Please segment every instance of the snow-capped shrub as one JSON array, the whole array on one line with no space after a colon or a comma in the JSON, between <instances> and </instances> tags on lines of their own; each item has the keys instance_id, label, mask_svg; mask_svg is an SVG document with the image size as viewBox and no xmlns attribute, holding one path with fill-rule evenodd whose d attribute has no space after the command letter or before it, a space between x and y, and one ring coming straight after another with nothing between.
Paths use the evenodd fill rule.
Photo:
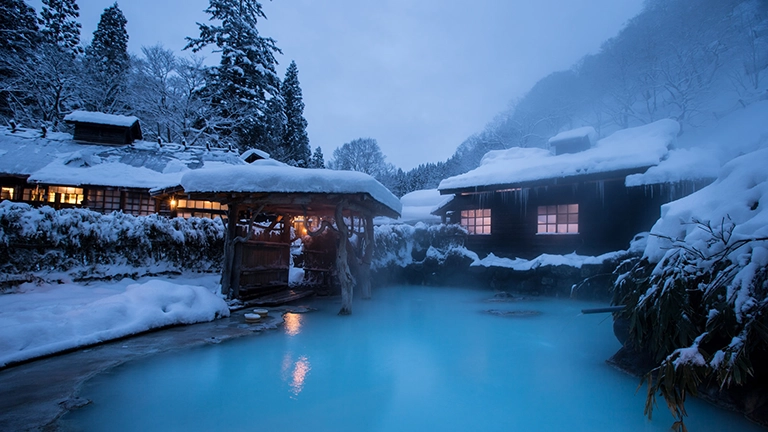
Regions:
<instances>
[{"instance_id":1,"label":"snow-capped shrub","mask_svg":"<svg viewBox=\"0 0 768 432\"><path fill-rule=\"evenodd\" d=\"M678 419L675 428L683 430L684 402L688 394L696 395L701 385L718 389L739 388L741 393L753 391L768 380L768 201L768 172L764 167L768 152L766 148L735 159L724 166L717 181L698 192L662 207L662 217L653 227L643 259L627 273L620 277L615 287L614 303L628 306L619 316L629 322L629 345L650 355L658 366L647 374L649 386L645 413L650 416L659 392Z\"/></svg>"},{"instance_id":2,"label":"snow-capped shrub","mask_svg":"<svg viewBox=\"0 0 768 432\"><path fill-rule=\"evenodd\" d=\"M11 274L39 272L68 271L76 276L130 274L149 268L156 271L189 269L200 270L215 270L220 267L223 252L224 226L220 219L182 218L170 219L156 215L144 216L134 216L118 212L105 215L85 209L69 209L55 210L49 207L35 208L25 204L6 201L0 203L0 263L0 272Z\"/></svg>"},{"instance_id":3,"label":"snow-capped shrub","mask_svg":"<svg viewBox=\"0 0 768 432\"><path fill-rule=\"evenodd\" d=\"M393 266L403 268L415 262L419 262L425 259L430 248L434 249L444 255L451 249L463 247L467 232L464 228L458 225L427 225L420 222L413 226L405 224L391 224L376 226L374 232L375 249L371 267L375 270Z\"/></svg>"}]
</instances>

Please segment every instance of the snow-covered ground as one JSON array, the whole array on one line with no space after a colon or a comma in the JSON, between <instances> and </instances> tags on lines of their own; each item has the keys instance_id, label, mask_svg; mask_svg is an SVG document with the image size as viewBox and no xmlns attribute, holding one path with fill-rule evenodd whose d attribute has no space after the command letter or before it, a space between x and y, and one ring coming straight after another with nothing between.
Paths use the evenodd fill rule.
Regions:
<instances>
[{"instance_id":1,"label":"snow-covered ground","mask_svg":"<svg viewBox=\"0 0 768 432\"><path fill-rule=\"evenodd\" d=\"M218 287L219 274L188 274L172 278L143 278L136 281L127 278L117 282L106 282L47 284L24 283L11 293L0 295L0 367L12 363L176 324L189 324L209 321L229 314L229 310L224 300L215 292Z\"/></svg>"}]
</instances>

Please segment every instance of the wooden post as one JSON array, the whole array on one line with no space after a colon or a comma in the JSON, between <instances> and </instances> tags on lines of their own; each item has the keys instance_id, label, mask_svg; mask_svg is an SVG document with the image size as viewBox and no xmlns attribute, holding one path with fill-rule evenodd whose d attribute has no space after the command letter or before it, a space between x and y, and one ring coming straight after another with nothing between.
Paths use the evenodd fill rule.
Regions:
<instances>
[{"instance_id":1,"label":"wooden post","mask_svg":"<svg viewBox=\"0 0 768 432\"><path fill-rule=\"evenodd\" d=\"M239 210L239 205L236 201L228 205L228 216L227 227L225 235L224 254L222 267L221 288L222 294L231 299L230 291L232 280L234 257L234 247L237 234L236 230Z\"/></svg>"},{"instance_id":2,"label":"wooden post","mask_svg":"<svg viewBox=\"0 0 768 432\"><path fill-rule=\"evenodd\" d=\"M370 269L374 247L373 219L370 214L365 214L364 227L365 241L358 283L360 284L363 299L372 299Z\"/></svg>"},{"instance_id":3,"label":"wooden post","mask_svg":"<svg viewBox=\"0 0 768 432\"><path fill-rule=\"evenodd\" d=\"M336 261L336 268L342 295L342 306L338 314L341 315L349 315L352 313L353 281L347 260L347 250L346 246L349 231L343 219L343 201L336 206L335 213L335 219L338 235Z\"/></svg>"}]
</instances>

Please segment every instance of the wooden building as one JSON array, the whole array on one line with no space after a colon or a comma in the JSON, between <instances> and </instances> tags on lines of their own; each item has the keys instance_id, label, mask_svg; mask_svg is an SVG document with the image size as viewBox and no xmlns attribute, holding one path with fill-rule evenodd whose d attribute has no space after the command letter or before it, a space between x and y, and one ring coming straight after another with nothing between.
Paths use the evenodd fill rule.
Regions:
<instances>
[{"instance_id":1,"label":"wooden building","mask_svg":"<svg viewBox=\"0 0 768 432\"><path fill-rule=\"evenodd\" d=\"M372 177L359 172L296 168L268 161L256 161L252 165L191 171L183 176L179 186L189 199L219 203L227 208L227 227L225 256L221 282L223 295L246 300L265 296L287 290L289 286L289 268L291 239L291 227L299 235L305 233L311 237L332 236L332 243L318 241L319 249L311 247L314 242L310 241L304 268L329 282L332 273L340 288L342 296L341 314L350 314L354 283L358 285L364 299L371 296L369 269L373 251L373 216L399 217L401 209L400 201ZM349 261L356 262L357 274L353 280ZM157 196L168 195L169 189L152 191ZM349 240L355 234L359 238L354 248Z\"/></svg>"},{"instance_id":2,"label":"wooden building","mask_svg":"<svg viewBox=\"0 0 768 432\"><path fill-rule=\"evenodd\" d=\"M134 117L129 117L123 126L103 125L94 120L89 122L79 121L84 118L88 120L104 117L118 123L113 117L120 119L124 117L82 112L73 116L79 124L111 130L112 126L122 128L131 143L109 144L89 142L66 133L50 132L44 135L38 130L0 128L0 200L24 202L34 206L50 206L54 208L86 208L106 214L115 211L136 215L158 214L175 217L214 217L226 215L226 210L217 203L184 199L182 194L177 201L153 198L149 193L150 189L169 184L177 184L184 172L212 164L241 165L247 164L238 154L225 149L211 149L169 143L161 145L155 142L133 141L134 137L140 136L140 128ZM108 132L100 136L109 136Z\"/></svg>"},{"instance_id":3,"label":"wooden building","mask_svg":"<svg viewBox=\"0 0 768 432\"><path fill-rule=\"evenodd\" d=\"M75 141L103 144L120 145L127 145L143 138L138 117L132 116L126 116L84 111L75 111L64 117L64 121L69 124L73 125L74 129L73 137Z\"/></svg>"},{"instance_id":4,"label":"wooden building","mask_svg":"<svg viewBox=\"0 0 768 432\"><path fill-rule=\"evenodd\" d=\"M649 125L619 132L592 145L592 140L580 141L592 134L584 129L564 134L566 149L556 150L560 140L551 140L552 150L516 148L487 154L479 168L464 174L444 180L439 186L440 194L453 195L452 199L434 212L446 222L462 224L468 231L467 246L474 251L530 259L544 253L594 255L626 248L637 233L648 231L660 215L660 209L663 204L691 193L711 181L711 171L701 176L674 177L674 172L667 172L663 182L646 175L651 168L663 169L680 126L673 120L666 120Z\"/></svg>"}]
</instances>

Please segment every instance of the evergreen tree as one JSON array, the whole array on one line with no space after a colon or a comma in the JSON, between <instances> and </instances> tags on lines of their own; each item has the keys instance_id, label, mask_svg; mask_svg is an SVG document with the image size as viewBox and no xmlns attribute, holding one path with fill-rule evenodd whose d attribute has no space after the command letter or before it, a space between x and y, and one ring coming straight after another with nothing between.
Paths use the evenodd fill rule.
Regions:
<instances>
[{"instance_id":1,"label":"evergreen tree","mask_svg":"<svg viewBox=\"0 0 768 432\"><path fill-rule=\"evenodd\" d=\"M266 17L259 2L255 0L210 0L206 12L216 24L198 24L200 31L199 38L187 38L188 43L185 48L196 52L213 43L221 53L220 65L213 69L206 89L221 121L216 122L221 135L232 134L232 138L242 150L261 145L272 140L271 133L284 117L281 110L278 114L275 109L278 102L267 103L276 98L282 99L279 90L280 80L275 71L275 53L281 52L273 39L260 36L257 27L258 20Z\"/></svg>"},{"instance_id":2,"label":"evergreen tree","mask_svg":"<svg viewBox=\"0 0 768 432\"><path fill-rule=\"evenodd\" d=\"M311 150L306 130L307 126L307 122L303 115L304 105L302 98L302 93L298 77L298 69L294 60L292 61L286 71L285 78L281 87L281 92L284 103L284 111L286 119L282 143L288 154L287 163L297 166L304 167L308 167L310 160Z\"/></svg>"},{"instance_id":3,"label":"evergreen tree","mask_svg":"<svg viewBox=\"0 0 768 432\"><path fill-rule=\"evenodd\" d=\"M57 45L67 51L78 53L82 52L82 48L79 47L80 39L80 32L81 24L75 21L79 16L79 8L75 0L43 0L43 5L39 22L42 27L41 33L42 37L45 42Z\"/></svg>"},{"instance_id":4,"label":"evergreen tree","mask_svg":"<svg viewBox=\"0 0 768 432\"><path fill-rule=\"evenodd\" d=\"M315 150L311 157L308 167L310 168L314 168L325 169L325 163L324 158L321 147L317 146Z\"/></svg>"},{"instance_id":5,"label":"evergreen tree","mask_svg":"<svg viewBox=\"0 0 768 432\"><path fill-rule=\"evenodd\" d=\"M34 9L26 4L24 0L2 0L0 3L0 36L0 55L4 56L15 54L22 55L24 51L35 47L38 41L39 37L36 15Z\"/></svg>"},{"instance_id":6,"label":"evergreen tree","mask_svg":"<svg viewBox=\"0 0 768 432\"><path fill-rule=\"evenodd\" d=\"M129 37L126 29L127 21L118 4L114 3L113 5L105 9L94 32L92 44L85 50L85 62L86 70L89 80L83 96L87 109L111 113L123 111L122 99L126 90L128 73L130 68L130 57L127 51L127 46Z\"/></svg>"}]
</instances>

